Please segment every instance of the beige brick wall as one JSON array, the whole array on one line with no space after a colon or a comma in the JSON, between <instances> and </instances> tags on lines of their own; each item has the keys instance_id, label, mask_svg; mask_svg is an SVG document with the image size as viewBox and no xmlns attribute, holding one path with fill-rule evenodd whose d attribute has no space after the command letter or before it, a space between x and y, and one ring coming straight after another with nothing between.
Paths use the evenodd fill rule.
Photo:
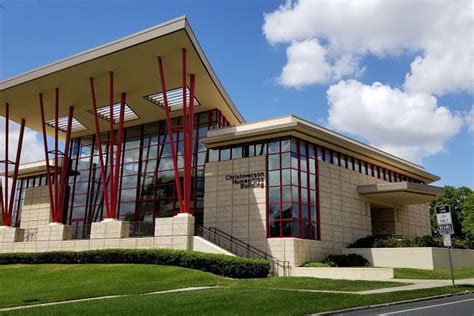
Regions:
<instances>
[{"instance_id":1,"label":"beige brick wall","mask_svg":"<svg viewBox=\"0 0 474 316\"><path fill-rule=\"evenodd\" d=\"M371 205L360 196L357 191L357 186L378 183L384 183L385 181L327 163L319 161L320 218L321 226L321 241L292 238L266 238L266 189L242 189L225 178L226 175L243 173L260 172L265 170L266 158L261 156L228 161L206 163L204 214L204 226L217 228L240 239L281 260L289 261L292 266L299 266L310 260L319 260L329 254L342 253L343 249L348 245L358 239L372 234L372 228ZM410 206L395 206L395 210L391 209L373 211L378 212L388 211L382 217L396 234L419 235L429 234L429 214L427 205L412 205Z\"/></svg>"},{"instance_id":2,"label":"beige brick wall","mask_svg":"<svg viewBox=\"0 0 474 316\"><path fill-rule=\"evenodd\" d=\"M413 235L420 236L427 235L431 234L431 226L429 214L429 204L414 204L416 205L398 206L395 209L395 220L396 234L405 235Z\"/></svg>"},{"instance_id":3,"label":"beige brick wall","mask_svg":"<svg viewBox=\"0 0 474 316\"><path fill-rule=\"evenodd\" d=\"M238 184L232 184L232 180L226 180L226 175L241 174L259 172L265 172L266 168L266 157L259 156L219 162L206 163L205 184L204 217L204 227L215 227L264 251L266 250L266 188L257 188L242 189Z\"/></svg>"},{"instance_id":4,"label":"beige brick wall","mask_svg":"<svg viewBox=\"0 0 474 316\"><path fill-rule=\"evenodd\" d=\"M29 229L33 229L50 223L50 206L49 199L48 186L40 186L36 187L26 188L24 193L25 195L24 203L21 212L21 219L20 228L26 229L27 234Z\"/></svg>"}]
</instances>

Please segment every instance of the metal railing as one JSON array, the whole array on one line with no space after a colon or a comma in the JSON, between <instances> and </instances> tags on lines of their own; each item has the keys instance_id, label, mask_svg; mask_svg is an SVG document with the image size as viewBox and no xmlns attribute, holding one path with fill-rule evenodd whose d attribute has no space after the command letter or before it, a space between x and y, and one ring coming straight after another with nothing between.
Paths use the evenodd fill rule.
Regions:
<instances>
[{"instance_id":1,"label":"metal railing","mask_svg":"<svg viewBox=\"0 0 474 316\"><path fill-rule=\"evenodd\" d=\"M271 266L270 273L280 275L280 270L286 277L289 273L289 262L277 259L265 252L241 240L214 227L207 228L200 225L196 225L195 234L216 245L238 256L256 259L263 259L269 261Z\"/></svg>"},{"instance_id":2,"label":"metal railing","mask_svg":"<svg viewBox=\"0 0 474 316\"><path fill-rule=\"evenodd\" d=\"M32 242L37 240L38 228L29 228L31 229L26 229L25 234L23 238L23 241L26 242Z\"/></svg>"},{"instance_id":3,"label":"metal railing","mask_svg":"<svg viewBox=\"0 0 474 316\"><path fill-rule=\"evenodd\" d=\"M129 225L129 237L147 237L154 236L154 233L155 225L154 221L139 221L137 222L130 222Z\"/></svg>"}]
</instances>

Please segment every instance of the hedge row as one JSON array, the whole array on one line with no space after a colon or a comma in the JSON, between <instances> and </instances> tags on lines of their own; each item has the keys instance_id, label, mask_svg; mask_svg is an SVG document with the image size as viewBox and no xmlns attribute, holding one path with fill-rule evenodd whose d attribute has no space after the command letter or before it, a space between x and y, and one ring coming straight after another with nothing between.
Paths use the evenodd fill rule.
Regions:
<instances>
[{"instance_id":1,"label":"hedge row","mask_svg":"<svg viewBox=\"0 0 474 316\"><path fill-rule=\"evenodd\" d=\"M409 247L444 247L442 237L438 236L424 235L426 236L396 236L389 235L385 236L369 236L359 239L347 247L352 248L386 248ZM474 241L462 240L452 238L452 244L453 248L466 249L474 249Z\"/></svg>"},{"instance_id":2,"label":"hedge row","mask_svg":"<svg viewBox=\"0 0 474 316\"><path fill-rule=\"evenodd\" d=\"M358 254L350 253L352 254L336 254L328 255L325 259L320 262L309 262L303 265L305 267L364 267L369 266L368 260L362 256Z\"/></svg>"},{"instance_id":3,"label":"hedge row","mask_svg":"<svg viewBox=\"0 0 474 316\"><path fill-rule=\"evenodd\" d=\"M12 253L0 254L0 264L99 264L110 264L125 263L165 265L182 267L204 271L223 276L234 278L262 278L268 276L270 268L269 262L263 260L204 253L186 250L156 249L108 249L106 250L93 250L76 252L70 251L61 251L37 253Z\"/></svg>"}]
</instances>

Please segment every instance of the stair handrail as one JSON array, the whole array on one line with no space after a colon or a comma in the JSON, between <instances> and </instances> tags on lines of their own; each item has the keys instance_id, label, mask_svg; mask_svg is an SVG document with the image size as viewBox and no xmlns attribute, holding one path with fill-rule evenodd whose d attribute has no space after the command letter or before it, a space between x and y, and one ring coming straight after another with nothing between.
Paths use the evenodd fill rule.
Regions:
<instances>
[{"instance_id":1,"label":"stair handrail","mask_svg":"<svg viewBox=\"0 0 474 316\"><path fill-rule=\"evenodd\" d=\"M200 232L202 232L201 237L204 237L204 232L208 232L208 233L218 237L230 243L232 249L232 245L240 248L247 252L247 257L250 257L250 254L257 258L266 260L271 261L275 266L283 268L283 274L286 275L289 267L289 263L290 262L278 259L259 249L233 236L214 227L205 227L201 225L196 225L196 231L198 236ZM220 243L219 246L223 246Z\"/></svg>"}]
</instances>

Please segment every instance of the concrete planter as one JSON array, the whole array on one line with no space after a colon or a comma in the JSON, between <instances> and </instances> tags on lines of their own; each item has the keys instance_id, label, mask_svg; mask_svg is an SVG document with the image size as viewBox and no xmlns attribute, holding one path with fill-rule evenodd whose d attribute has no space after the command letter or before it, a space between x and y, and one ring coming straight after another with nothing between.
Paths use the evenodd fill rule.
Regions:
<instances>
[{"instance_id":1,"label":"concrete planter","mask_svg":"<svg viewBox=\"0 0 474 316\"><path fill-rule=\"evenodd\" d=\"M332 279L357 280L389 280L394 278L393 268L378 268L340 267L323 267L319 268L307 267L296 267L292 269L291 274L292 277L310 277Z\"/></svg>"},{"instance_id":2,"label":"concrete planter","mask_svg":"<svg viewBox=\"0 0 474 316\"><path fill-rule=\"evenodd\" d=\"M374 267L412 268L431 270L438 269L449 268L449 258L448 249L444 248L424 247L402 247L398 248L348 248L344 249L344 254L355 253L364 256ZM452 249L453 268L470 268L474 267L474 250L468 249Z\"/></svg>"}]
</instances>

